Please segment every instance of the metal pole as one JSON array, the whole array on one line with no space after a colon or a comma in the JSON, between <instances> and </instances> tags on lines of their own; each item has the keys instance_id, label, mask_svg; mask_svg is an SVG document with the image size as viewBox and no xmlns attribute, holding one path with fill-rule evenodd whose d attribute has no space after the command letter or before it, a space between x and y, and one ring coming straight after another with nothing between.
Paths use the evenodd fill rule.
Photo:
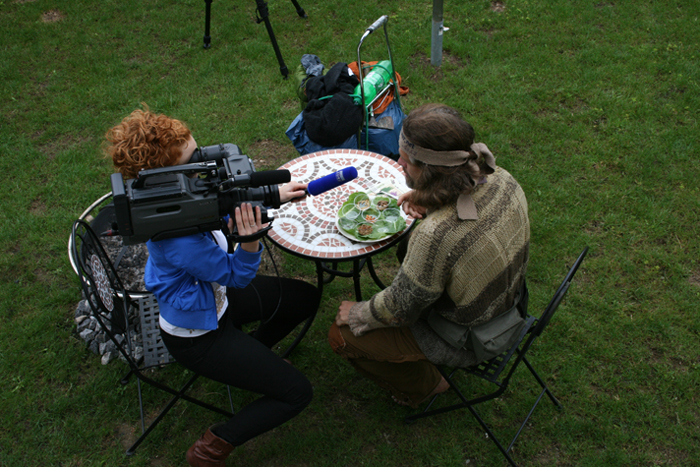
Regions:
<instances>
[{"instance_id":1,"label":"metal pole","mask_svg":"<svg viewBox=\"0 0 700 467\"><path fill-rule=\"evenodd\" d=\"M433 0L432 32L431 37L431 63L433 66L440 67L442 60L442 43L444 27L443 26L443 0Z\"/></svg>"},{"instance_id":2,"label":"metal pole","mask_svg":"<svg viewBox=\"0 0 700 467\"><path fill-rule=\"evenodd\" d=\"M210 32L210 26L211 6L212 0L205 0L205 32L203 40L203 48L207 49L210 48L211 39Z\"/></svg>"}]
</instances>

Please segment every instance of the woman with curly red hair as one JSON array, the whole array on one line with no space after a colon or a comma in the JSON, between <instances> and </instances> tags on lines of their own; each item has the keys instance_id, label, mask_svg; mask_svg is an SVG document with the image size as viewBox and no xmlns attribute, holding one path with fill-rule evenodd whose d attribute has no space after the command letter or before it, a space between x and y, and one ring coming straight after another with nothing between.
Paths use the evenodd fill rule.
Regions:
<instances>
[{"instance_id":1,"label":"woman with curly red hair","mask_svg":"<svg viewBox=\"0 0 700 467\"><path fill-rule=\"evenodd\" d=\"M161 114L151 113L147 107L145 111L138 109L133 112L119 124L109 130L106 137L110 145L107 150L108 154L112 159L115 166L125 178L135 178L140 170L176 165L184 162L178 161L182 156L182 148L192 137L191 132L184 123Z\"/></svg>"},{"instance_id":2,"label":"woman with curly red hair","mask_svg":"<svg viewBox=\"0 0 700 467\"><path fill-rule=\"evenodd\" d=\"M269 349L318 309L320 295L316 287L303 281L284 278L257 276L263 245L257 241L241 243L232 253L227 252L227 241L221 230L156 241L148 240L149 257L145 271L145 286L154 293L159 302L161 336L171 355L183 366L210 379L263 395L225 422L211 427L187 450L186 459L191 466L222 466L234 447L285 422L300 413L312 400L312 386L304 375ZM146 110L137 110L107 132L107 152L117 169L127 178L136 177L140 170L188 163L198 145L187 126L178 120ZM240 236L252 235L267 226L261 222L261 210L245 203L232 213ZM306 184L292 182L279 187L281 203L304 197ZM248 334L241 330L242 325L260 321L257 330ZM233 219L228 220L229 229L233 228Z\"/></svg>"}]
</instances>

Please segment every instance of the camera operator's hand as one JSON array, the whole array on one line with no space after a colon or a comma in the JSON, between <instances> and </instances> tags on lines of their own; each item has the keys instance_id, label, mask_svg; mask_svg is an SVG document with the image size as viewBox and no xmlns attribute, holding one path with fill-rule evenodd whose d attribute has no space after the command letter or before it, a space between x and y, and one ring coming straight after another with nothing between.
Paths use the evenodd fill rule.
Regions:
<instances>
[{"instance_id":1,"label":"camera operator's hand","mask_svg":"<svg viewBox=\"0 0 700 467\"><path fill-rule=\"evenodd\" d=\"M301 200L305 198L306 194L305 190L308 184L305 184L297 182L290 182L286 184L279 186L280 202L285 203L289 201L296 202Z\"/></svg>"},{"instance_id":2,"label":"camera operator's hand","mask_svg":"<svg viewBox=\"0 0 700 467\"><path fill-rule=\"evenodd\" d=\"M239 236L246 236L251 235L268 226L268 224L262 224L261 219L261 210L259 206L256 206L255 213L250 203L243 203L241 207L236 207L234 215ZM259 242L257 241L241 243L239 246L248 252L254 253L259 250ZM228 224L229 230L233 230L233 219L230 219Z\"/></svg>"}]
</instances>

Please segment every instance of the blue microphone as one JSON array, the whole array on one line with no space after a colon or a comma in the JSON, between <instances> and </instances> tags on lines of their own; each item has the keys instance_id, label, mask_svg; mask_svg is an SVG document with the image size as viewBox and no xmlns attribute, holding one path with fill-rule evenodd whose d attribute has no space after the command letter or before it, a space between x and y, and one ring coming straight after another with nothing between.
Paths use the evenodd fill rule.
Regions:
<instances>
[{"instance_id":1,"label":"blue microphone","mask_svg":"<svg viewBox=\"0 0 700 467\"><path fill-rule=\"evenodd\" d=\"M350 181L358 177L357 168L350 166L341 170L309 182L306 191L310 195L315 196L330 190Z\"/></svg>"}]
</instances>

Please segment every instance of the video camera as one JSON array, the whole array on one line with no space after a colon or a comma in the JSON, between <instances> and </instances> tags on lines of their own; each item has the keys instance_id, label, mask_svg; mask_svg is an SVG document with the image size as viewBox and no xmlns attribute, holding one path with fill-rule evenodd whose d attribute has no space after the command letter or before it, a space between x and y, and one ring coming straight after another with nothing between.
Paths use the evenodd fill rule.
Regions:
<instances>
[{"instance_id":1,"label":"video camera","mask_svg":"<svg viewBox=\"0 0 700 467\"><path fill-rule=\"evenodd\" d=\"M277 184L289 182L291 178L289 171L283 170L256 172L252 161L247 155L243 155L237 145L229 143L197 148L188 164L139 171L138 178L125 181L119 172L110 176L117 224L115 234L122 236L124 245L133 245L151 240L155 241L225 228L223 217L230 214L233 218L235 208L246 202L260 207L263 223L272 222L273 218L268 215L267 207L279 208L281 203ZM252 236L242 237L237 235L234 218L233 241L250 241L264 236L271 225Z\"/></svg>"}]
</instances>

